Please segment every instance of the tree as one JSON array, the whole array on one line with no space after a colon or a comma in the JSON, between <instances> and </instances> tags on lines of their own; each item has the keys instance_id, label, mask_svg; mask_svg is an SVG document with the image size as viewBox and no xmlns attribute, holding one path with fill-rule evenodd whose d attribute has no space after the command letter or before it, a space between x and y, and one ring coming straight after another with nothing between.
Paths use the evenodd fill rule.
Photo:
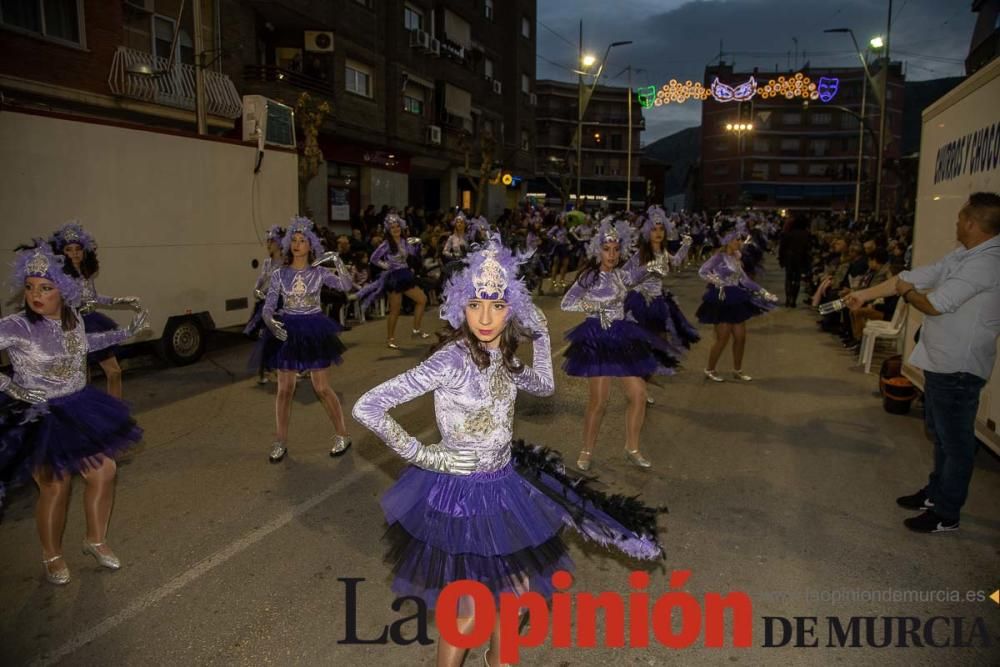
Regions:
<instances>
[{"instance_id":1,"label":"tree","mask_svg":"<svg viewBox=\"0 0 1000 667\"><path fill-rule=\"evenodd\" d=\"M318 173L324 157L318 143L318 134L325 118L331 111L330 105L325 100L316 102L308 93L304 92L297 99L295 107L295 113L302 131L302 151L299 156L298 168L299 186L299 210L301 215L312 217L307 202L307 191L309 183Z\"/></svg>"},{"instance_id":2,"label":"tree","mask_svg":"<svg viewBox=\"0 0 1000 667\"><path fill-rule=\"evenodd\" d=\"M558 191L560 202L560 209L565 209L570 194L574 187L574 175L575 171L572 167L572 160L569 154L564 158L559 158L555 156L549 156L546 160L542 174L545 180Z\"/></svg>"},{"instance_id":3,"label":"tree","mask_svg":"<svg viewBox=\"0 0 1000 667\"><path fill-rule=\"evenodd\" d=\"M481 215L485 195L491 174L495 168L495 160L497 149L497 142L489 128L484 128L480 135L478 147L473 147L472 134L464 129L459 136L459 147L464 155L464 162L463 173L472 183L476 197L473 216ZM478 154L480 161L478 180L473 178L474 174L470 167L471 156L474 148L478 148Z\"/></svg>"}]
</instances>

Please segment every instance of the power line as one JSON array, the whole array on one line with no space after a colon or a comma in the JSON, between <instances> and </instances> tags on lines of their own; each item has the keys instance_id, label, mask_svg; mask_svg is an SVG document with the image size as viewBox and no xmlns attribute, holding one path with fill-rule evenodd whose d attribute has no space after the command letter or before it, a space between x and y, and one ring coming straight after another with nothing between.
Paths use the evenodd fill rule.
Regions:
<instances>
[{"instance_id":1,"label":"power line","mask_svg":"<svg viewBox=\"0 0 1000 667\"><path fill-rule=\"evenodd\" d=\"M578 48L579 45L571 41L541 21L536 19L537 23L545 29L574 48Z\"/></svg>"},{"instance_id":2,"label":"power line","mask_svg":"<svg viewBox=\"0 0 1000 667\"><path fill-rule=\"evenodd\" d=\"M536 52L536 58L556 67L567 70L571 72L575 73L575 69L567 65L556 62L547 58Z\"/></svg>"}]
</instances>

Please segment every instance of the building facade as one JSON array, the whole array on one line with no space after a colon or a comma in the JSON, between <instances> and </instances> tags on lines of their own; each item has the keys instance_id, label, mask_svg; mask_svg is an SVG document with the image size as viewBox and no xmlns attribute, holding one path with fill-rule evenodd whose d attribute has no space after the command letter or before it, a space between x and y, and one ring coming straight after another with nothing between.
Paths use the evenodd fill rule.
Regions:
<instances>
[{"instance_id":1,"label":"building facade","mask_svg":"<svg viewBox=\"0 0 1000 667\"><path fill-rule=\"evenodd\" d=\"M701 160L701 207L709 210L749 206L776 209L832 209L853 211L859 182L861 210L873 210L874 204L880 110L878 100L869 84L862 108L863 68L812 68L803 72L734 72L731 65L721 64L706 68L702 109ZM904 79L900 63L892 63L888 69L886 134L882 194L884 210L889 210L896 199L898 183L891 167L901 156ZM872 76L879 78L878 66L871 67ZM859 152L862 171L858 179Z\"/></svg>"},{"instance_id":2,"label":"building facade","mask_svg":"<svg viewBox=\"0 0 1000 667\"><path fill-rule=\"evenodd\" d=\"M220 0L225 20L222 35L224 69L245 94L259 94L294 106L303 92L332 108L320 131L319 142L325 161L309 188L309 210L318 221L341 226L370 204L400 207L411 204L430 211L459 205L492 216L516 204L525 188L492 183L500 169L529 176L534 167L535 0L496 1L368 0Z\"/></svg>"},{"instance_id":3,"label":"building facade","mask_svg":"<svg viewBox=\"0 0 1000 667\"><path fill-rule=\"evenodd\" d=\"M641 105L634 100L631 104L631 150L629 144L629 89L624 87L597 86L586 107L582 125L581 166L579 173L582 207L620 209L626 206L631 181L631 205L633 209L643 207L646 197L646 182L640 173L641 144L640 135L644 125ZM537 177L529 183L529 197L553 206L575 204L577 183L575 135L578 127L578 105L580 89L578 84L541 79L537 84L536 130L538 139L536 165Z\"/></svg>"}]
</instances>

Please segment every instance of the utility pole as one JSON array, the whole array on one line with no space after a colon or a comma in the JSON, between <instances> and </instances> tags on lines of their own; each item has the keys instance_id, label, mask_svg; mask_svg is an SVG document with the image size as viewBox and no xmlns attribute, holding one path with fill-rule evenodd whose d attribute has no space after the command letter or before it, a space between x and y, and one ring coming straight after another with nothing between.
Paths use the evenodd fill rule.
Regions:
<instances>
[{"instance_id":1,"label":"utility pole","mask_svg":"<svg viewBox=\"0 0 1000 667\"><path fill-rule=\"evenodd\" d=\"M582 140L583 101L584 87L583 74L581 72L578 76L578 117L576 141L576 147L577 151L576 160L576 189L575 210L581 210L581 204ZM580 67L583 59L583 35L582 20L579 21L579 53L577 63Z\"/></svg>"},{"instance_id":2,"label":"utility pole","mask_svg":"<svg viewBox=\"0 0 1000 667\"><path fill-rule=\"evenodd\" d=\"M626 212L631 211L631 187L632 165L632 80L631 76L632 72L632 68L630 64L626 68L628 72L627 83L627 115L628 113L627 130L627 183L626 206Z\"/></svg>"},{"instance_id":3,"label":"utility pole","mask_svg":"<svg viewBox=\"0 0 1000 667\"><path fill-rule=\"evenodd\" d=\"M194 25L193 34L193 41L195 64L195 107L198 135L207 135L207 118L205 102L204 44L201 11L201 0L193 0L192 5L193 21ZM178 24L174 30L180 29Z\"/></svg>"},{"instance_id":4,"label":"utility pole","mask_svg":"<svg viewBox=\"0 0 1000 667\"><path fill-rule=\"evenodd\" d=\"M890 36L892 13L892 0L888 1L888 9L887 28L884 43L884 55L881 88L881 106L876 186L875 219L878 222L881 212L883 176L884 153L886 142L886 131L888 98L887 94L890 65ZM890 225L887 220L886 229Z\"/></svg>"},{"instance_id":5,"label":"utility pole","mask_svg":"<svg viewBox=\"0 0 1000 667\"><path fill-rule=\"evenodd\" d=\"M867 97L868 79L866 70L862 75L862 89L861 108L859 124L858 143L859 141L856 171L856 183L854 213L854 221L856 225L859 221L861 200L861 191L863 164L864 139Z\"/></svg>"}]
</instances>

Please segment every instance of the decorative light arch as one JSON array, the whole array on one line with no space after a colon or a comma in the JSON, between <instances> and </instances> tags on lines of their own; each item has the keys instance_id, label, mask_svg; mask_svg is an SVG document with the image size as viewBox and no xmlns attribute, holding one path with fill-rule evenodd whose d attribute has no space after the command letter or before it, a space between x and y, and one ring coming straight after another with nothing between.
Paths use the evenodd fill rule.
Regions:
<instances>
[{"instance_id":1,"label":"decorative light arch","mask_svg":"<svg viewBox=\"0 0 1000 667\"><path fill-rule=\"evenodd\" d=\"M830 102L836 95L839 89L839 79L835 77L820 77L816 82L802 71L787 77L782 75L763 83L759 82L752 76L746 81L731 85L721 82L717 76L708 89L700 82L686 81L682 83L673 78L659 89L652 85L638 88L636 92L639 103L645 108L659 107L671 103L682 104L689 100L703 101L711 97L716 101L722 103L737 101L747 101L756 95L763 99L777 98L815 100Z\"/></svg>"}]
</instances>

